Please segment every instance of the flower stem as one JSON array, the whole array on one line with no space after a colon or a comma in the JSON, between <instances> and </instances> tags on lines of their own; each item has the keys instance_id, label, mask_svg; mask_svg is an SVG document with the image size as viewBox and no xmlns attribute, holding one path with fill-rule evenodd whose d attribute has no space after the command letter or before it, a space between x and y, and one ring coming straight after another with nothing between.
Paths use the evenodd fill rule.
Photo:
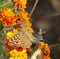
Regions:
<instances>
[{"instance_id":1,"label":"flower stem","mask_svg":"<svg viewBox=\"0 0 60 59\"><path fill-rule=\"evenodd\" d=\"M60 46L60 43L58 43L54 45L49 45L50 49L52 47Z\"/></svg>"},{"instance_id":2,"label":"flower stem","mask_svg":"<svg viewBox=\"0 0 60 59\"><path fill-rule=\"evenodd\" d=\"M30 17L31 17L39 1L40 0L36 0L32 9L30 13Z\"/></svg>"}]
</instances>

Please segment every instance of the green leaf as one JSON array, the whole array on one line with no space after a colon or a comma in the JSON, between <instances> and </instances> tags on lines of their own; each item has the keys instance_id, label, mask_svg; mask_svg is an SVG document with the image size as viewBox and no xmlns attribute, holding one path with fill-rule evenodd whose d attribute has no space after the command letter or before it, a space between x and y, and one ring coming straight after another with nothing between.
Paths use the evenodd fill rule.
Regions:
<instances>
[{"instance_id":1,"label":"green leaf","mask_svg":"<svg viewBox=\"0 0 60 59\"><path fill-rule=\"evenodd\" d=\"M9 1L7 0L8 1L4 0L0 2L0 9L5 8L13 4L12 3L10 0Z\"/></svg>"}]
</instances>

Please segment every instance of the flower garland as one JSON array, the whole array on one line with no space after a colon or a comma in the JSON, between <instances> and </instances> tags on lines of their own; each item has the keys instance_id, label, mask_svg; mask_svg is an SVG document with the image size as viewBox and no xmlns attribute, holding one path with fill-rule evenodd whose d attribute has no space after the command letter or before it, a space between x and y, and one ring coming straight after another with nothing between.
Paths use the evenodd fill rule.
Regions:
<instances>
[{"instance_id":1,"label":"flower garland","mask_svg":"<svg viewBox=\"0 0 60 59\"><path fill-rule=\"evenodd\" d=\"M16 28L8 32L7 32L5 39L6 40L6 49L9 50L9 52L7 52L7 55L9 56L9 59L28 59L28 53L31 53L32 51L30 48L25 48L20 46L18 48L17 46L13 46L13 45L11 46L9 45L9 42L12 39L12 37L14 37L14 35L16 35L22 29L21 22L24 21L25 24L23 24L26 25L29 33L29 35L31 34L34 33L34 30L32 29L32 24L30 22L29 14L25 11L26 5L27 4L27 0L12 0L12 3L14 4L16 9L19 9L19 11L18 14L15 14L11 9L8 8L4 8L3 10L0 11L0 21L2 24L3 27L10 27L10 26L16 26ZM40 42L40 44L37 46L39 50L40 49L42 51L42 59L52 59L49 56L50 55L50 49L49 49L48 45L43 42ZM14 38L13 38L13 41L12 42L15 44L17 42L18 43L17 41L16 42L13 42L14 41ZM24 44L24 41L21 42ZM17 37L15 37L19 41ZM31 42L31 40L29 42ZM22 36L23 37L23 36ZM30 36L29 37L30 37ZM31 39L31 38L30 38ZM27 43L27 42L26 42Z\"/></svg>"},{"instance_id":2,"label":"flower garland","mask_svg":"<svg viewBox=\"0 0 60 59\"><path fill-rule=\"evenodd\" d=\"M9 59L27 59L27 51L29 53L30 52L31 53L31 52L30 52L31 50L30 49L26 48L25 49L22 47L11 46L8 44L8 42L14 35L20 31L21 24L20 23L23 19L26 24L26 25L28 27L29 32L33 33L34 32L33 29L31 28L32 24L30 23L30 19L28 13L24 10L26 7L27 0L20 0L18 1L18 0L12 0L13 3L13 2L17 9L21 10L17 15L16 14L14 14L17 17L15 18L15 22L17 26L17 29L14 29L6 34L6 38L5 39L6 39L6 47L8 50L11 50L8 55L11 57ZM11 16L14 17L12 16L13 15L10 9L6 8L7 10L6 9L4 13L6 13L7 17L9 12L9 13L9 17L10 17L10 14L12 14ZM9 21L10 19L9 19L6 21L6 26L4 26L5 24L3 25L4 27L8 27L8 26L11 26L12 24L11 25L10 24L9 25L7 24L8 22L7 21ZM1 22L4 23L2 22L3 20L1 20ZM11 13L9 13L10 11ZM11 21L13 21L11 20Z\"/></svg>"}]
</instances>

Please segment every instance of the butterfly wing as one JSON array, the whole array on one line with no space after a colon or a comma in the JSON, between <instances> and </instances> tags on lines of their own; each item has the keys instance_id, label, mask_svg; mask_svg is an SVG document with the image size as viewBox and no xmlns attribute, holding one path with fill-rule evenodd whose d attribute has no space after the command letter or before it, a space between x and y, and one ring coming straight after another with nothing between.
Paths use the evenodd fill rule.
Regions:
<instances>
[{"instance_id":1,"label":"butterfly wing","mask_svg":"<svg viewBox=\"0 0 60 59\"><path fill-rule=\"evenodd\" d=\"M11 40L9 40L9 45L14 46L20 47L19 46L26 48L29 48L32 44L33 40L34 42L34 38L32 34L33 33L30 33L24 21L21 21L21 25L22 27L20 31L15 35L14 34L14 38L13 36Z\"/></svg>"}]
</instances>

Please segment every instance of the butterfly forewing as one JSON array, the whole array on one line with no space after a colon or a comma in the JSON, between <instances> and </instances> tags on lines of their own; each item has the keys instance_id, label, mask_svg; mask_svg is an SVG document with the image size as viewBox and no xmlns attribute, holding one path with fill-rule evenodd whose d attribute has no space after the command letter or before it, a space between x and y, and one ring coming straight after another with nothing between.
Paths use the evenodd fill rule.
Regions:
<instances>
[{"instance_id":1,"label":"butterfly forewing","mask_svg":"<svg viewBox=\"0 0 60 59\"><path fill-rule=\"evenodd\" d=\"M15 35L10 39L12 40L9 40L9 45L14 46L20 47L20 46L25 48L29 48L32 44L33 40L34 42L34 37L33 36L29 31L24 21L21 22L22 29Z\"/></svg>"}]
</instances>

